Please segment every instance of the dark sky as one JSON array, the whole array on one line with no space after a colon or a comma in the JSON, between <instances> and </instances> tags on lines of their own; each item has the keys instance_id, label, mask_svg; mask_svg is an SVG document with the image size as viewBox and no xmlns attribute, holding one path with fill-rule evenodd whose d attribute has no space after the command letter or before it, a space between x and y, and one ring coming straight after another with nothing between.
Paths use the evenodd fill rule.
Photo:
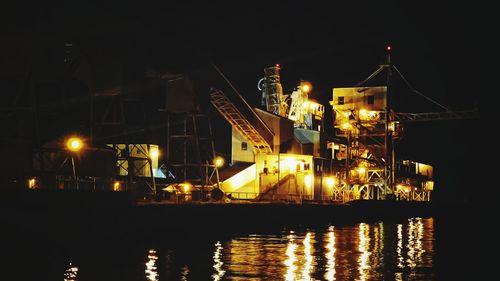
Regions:
<instances>
[{"instance_id":1,"label":"dark sky","mask_svg":"<svg viewBox=\"0 0 500 281\"><path fill-rule=\"evenodd\" d=\"M15 3L10 7L2 8L0 58L2 62L1 74L18 73L29 69L30 62L38 61L39 65L50 65L60 55L56 50L69 41L88 56L97 57L90 64L100 78L96 86L107 87L117 82L141 76L146 70L167 71L179 71L196 74L205 86L216 73L209 66L210 61L217 64L245 98L255 105L260 97L255 85L263 75L263 68L278 63L282 65L281 77L285 92L289 93L300 79L310 80L314 86L313 97L325 103L330 100L332 87L347 87L361 81L377 68L385 59L384 48L389 43L393 48L393 61L415 88L450 108L466 109L481 105L482 100L476 89L480 83L480 62L487 59L482 47L484 42L480 30L489 32L492 23L489 17L482 15L489 9L460 1L405 1L404 6L397 1L302 1L295 3L291 1L233 1L229 4L216 1L204 1L200 4L187 1L115 1L104 3L82 0L53 2ZM467 132L477 121L430 122L407 127L407 137L401 142L402 154L417 160L434 164L443 188L459 190L457 196L475 181L472 176L479 168L469 169L479 158L473 152L479 141L469 137ZM400 82L396 81L394 94L401 101L396 110L418 112L439 111L437 107L414 95ZM45 74L48 68L37 69L34 65L32 71ZM117 74L110 65L119 65L121 72ZM219 78L216 87L225 87ZM33 49L25 47L32 43Z\"/></svg>"}]
</instances>

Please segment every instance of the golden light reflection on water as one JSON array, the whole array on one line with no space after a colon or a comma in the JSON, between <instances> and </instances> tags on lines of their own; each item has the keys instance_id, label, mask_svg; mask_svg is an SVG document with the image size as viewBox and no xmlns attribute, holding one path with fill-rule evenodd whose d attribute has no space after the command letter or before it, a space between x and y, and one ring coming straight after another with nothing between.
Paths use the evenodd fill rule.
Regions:
<instances>
[{"instance_id":1,"label":"golden light reflection on water","mask_svg":"<svg viewBox=\"0 0 500 281\"><path fill-rule=\"evenodd\" d=\"M148 261L145 263L146 267L145 271L146 279L149 281L156 281L160 279L158 279L157 264L156 266L158 257L155 249L150 249L148 253Z\"/></svg>"},{"instance_id":2,"label":"golden light reflection on water","mask_svg":"<svg viewBox=\"0 0 500 281\"><path fill-rule=\"evenodd\" d=\"M312 233L308 232L305 237L303 241L304 249L304 258L305 260L303 269L302 274L302 279L300 280L312 280L311 278L311 274L314 268L313 261L314 261L313 248L312 250L313 242L311 236L312 238Z\"/></svg>"},{"instance_id":3,"label":"golden light reflection on water","mask_svg":"<svg viewBox=\"0 0 500 281\"><path fill-rule=\"evenodd\" d=\"M358 251L360 252L360 256L358 258L358 264L359 280L366 280L369 276L369 270L371 266L369 264L369 258L371 254L370 249L370 244L369 246L370 240L369 232L370 228L369 225L364 223L360 223L358 229L359 242L358 247Z\"/></svg>"},{"instance_id":4,"label":"golden light reflection on water","mask_svg":"<svg viewBox=\"0 0 500 281\"><path fill-rule=\"evenodd\" d=\"M224 276L225 272L223 269L222 252L223 248L221 242L220 244L220 240L215 243L215 251L213 257L213 267L215 271L215 272L212 276L214 281L216 281L220 280Z\"/></svg>"},{"instance_id":5,"label":"golden light reflection on water","mask_svg":"<svg viewBox=\"0 0 500 281\"><path fill-rule=\"evenodd\" d=\"M403 228L402 224L398 224L397 227L397 246L396 250L397 256L397 265L399 268L403 268L404 266L404 259L402 254L403 244L403 232L402 228Z\"/></svg>"},{"instance_id":6,"label":"golden light reflection on water","mask_svg":"<svg viewBox=\"0 0 500 281\"><path fill-rule=\"evenodd\" d=\"M298 246L295 243L293 234L291 234L287 236L288 243L287 241L287 245L286 252L287 259L283 262L286 266L286 272L284 276L286 281L296 280L295 279L295 271L297 270L297 266L295 264L296 260L297 262L297 257L295 256L295 252Z\"/></svg>"},{"instance_id":7,"label":"golden light reflection on water","mask_svg":"<svg viewBox=\"0 0 500 281\"><path fill-rule=\"evenodd\" d=\"M71 263L69 263L69 267L66 270L64 274L64 281L77 281L77 277L79 268L75 266Z\"/></svg>"},{"instance_id":8,"label":"golden light reflection on water","mask_svg":"<svg viewBox=\"0 0 500 281\"><path fill-rule=\"evenodd\" d=\"M326 238L327 243L325 247L327 251L325 255L326 261L326 267L324 276L326 280L331 281L335 280L335 254L336 250L335 245L335 237L334 226L330 226L327 233Z\"/></svg>"},{"instance_id":9,"label":"golden light reflection on water","mask_svg":"<svg viewBox=\"0 0 500 281\"><path fill-rule=\"evenodd\" d=\"M179 280L183 281L187 281L188 279L189 269L190 268L186 265L181 268L181 279Z\"/></svg>"},{"instance_id":10,"label":"golden light reflection on water","mask_svg":"<svg viewBox=\"0 0 500 281\"><path fill-rule=\"evenodd\" d=\"M418 217L409 219L406 225L406 238L404 235L404 224L397 224L397 245L396 249L397 261L397 266L399 269L394 276L395 280L405 280L406 269L412 270L418 267L432 267L432 254L425 255L426 252L433 253L433 236L434 230L432 218L424 219ZM410 271L410 276L416 275L414 271ZM406 243L406 246L402 246Z\"/></svg>"},{"instance_id":11,"label":"golden light reflection on water","mask_svg":"<svg viewBox=\"0 0 500 281\"><path fill-rule=\"evenodd\" d=\"M433 219L412 218L399 224L389 222L363 223L347 226L330 226L326 229L320 229L315 232L306 230L281 232L270 234L255 234L237 237L222 243L218 240L205 254L206 276L200 280L232 280L236 281L279 280L329 280L433 280L434 236ZM168 254L161 261L164 265L160 271L158 255L156 249L148 249L145 264L145 279L149 281L174 278L185 281L199 277L199 265L195 264L200 259L191 259L192 253L183 253L178 260L175 256L186 248L177 251L174 247L174 251L157 251ZM71 264L65 267L64 281L76 281L79 268ZM144 263L140 262L137 266L141 275ZM193 255L199 254L200 248L186 250L194 250ZM90 270L87 265L84 270Z\"/></svg>"},{"instance_id":12,"label":"golden light reflection on water","mask_svg":"<svg viewBox=\"0 0 500 281\"><path fill-rule=\"evenodd\" d=\"M295 236L292 231L287 237L287 246L285 252L287 259L283 262L286 268L286 272L283 275L286 281L297 280L314 280L311 275L314 273L315 267L314 244L314 234L311 232L307 232L304 237L302 241L302 247L295 241L301 238L297 236Z\"/></svg>"},{"instance_id":13,"label":"golden light reflection on water","mask_svg":"<svg viewBox=\"0 0 500 281\"><path fill-rule=\"evenodd\" d=\"M422 255L425 251L422 246L423 232L424 232L422 219L420 218L409 219L408 229L407 258L407 265L411 268L415 268L422 260Z\"/></svg>"}]
</instances>

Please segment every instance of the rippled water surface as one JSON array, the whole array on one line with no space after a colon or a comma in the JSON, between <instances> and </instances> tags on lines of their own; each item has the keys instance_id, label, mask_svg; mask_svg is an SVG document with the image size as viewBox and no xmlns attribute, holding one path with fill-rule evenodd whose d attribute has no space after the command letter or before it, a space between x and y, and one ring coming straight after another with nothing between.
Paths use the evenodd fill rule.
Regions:
<instances>
[{"instance_id":1,"label":"rippled water surface","mask_svg":"<svg viewBox=\"0 0 500 281\"><path fill-rule=\"evenodd\" d=\"M135 245L133 249L119 248L108 249L104 247L93 253L86 253L85 257L76 253L73 257L70 249L66 259L66 271L61 273L65 280L303 280L436 280L433 268L435 252L434 233L434 222L432 218L412 218L399 222L386 222L362 223L340 226L331 225L313 229L287 229L274 233L257 233L222 239L191 239L180 241Z\"/></svg>"}]
</instances>

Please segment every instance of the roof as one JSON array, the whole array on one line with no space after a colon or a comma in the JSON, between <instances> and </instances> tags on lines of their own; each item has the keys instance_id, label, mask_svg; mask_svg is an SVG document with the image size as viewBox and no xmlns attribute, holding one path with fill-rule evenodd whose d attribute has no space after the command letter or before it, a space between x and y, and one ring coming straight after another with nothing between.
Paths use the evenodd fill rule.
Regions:
<instances>
[{"instance_id":1,"label":"roof","mask_svg":"<svg viewBox=\"0 0 500 281\"><path fill-rule=\"evenodd\" d=\"M221 182L228 179L238 173L256 163L248 162L237 162L232 165L224 167L221 169L219 169L219 179Z\"/></svg>"}]
</instances>

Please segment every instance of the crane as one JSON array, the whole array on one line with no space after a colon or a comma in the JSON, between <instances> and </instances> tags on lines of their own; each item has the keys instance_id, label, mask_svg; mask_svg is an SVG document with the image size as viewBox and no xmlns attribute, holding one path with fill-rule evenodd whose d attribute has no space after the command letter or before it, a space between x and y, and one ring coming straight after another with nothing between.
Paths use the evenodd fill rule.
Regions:
<instances>
[{"instance_id":1,"label":"crane","mask_svg":"<svg viewBox=\"0 0 500 281\"><path fill-rule=\"evenodd\" d=\"M395 177L394 173L395 161L394 142L402 136L403 123L424 122L444 120L473 119L479 116L477 109L469 110L453 111L415 89L391 61L391 46L386 46L387 56L385 64L379 65L378 69L361 82L356 84L356 88L338 88L338 100L330 102L334 107L334 111L336 115L336 127L339 131L341 136L345 136L347 140L346 175L346 182L349 182L350 167L352 162L356 163L361 159L376 161L382 169L377 169L377 174L380 181L374 186L383 186L382 192L385 195L394 193ZM418 113L396 112L391 107L392 81L394 72L400 77L411 91L442 109L444 111ZM386 87L365 87L366 83L384 71L386 72ZM368 105L370 110L361 107L361 105ZM363 137L363 148L359 145ZM362 101L369 96L372 100ZM352 153L354 159L349 159ZM348 99L344 101L344 96Z\"/></svg>"}]
</instances>

